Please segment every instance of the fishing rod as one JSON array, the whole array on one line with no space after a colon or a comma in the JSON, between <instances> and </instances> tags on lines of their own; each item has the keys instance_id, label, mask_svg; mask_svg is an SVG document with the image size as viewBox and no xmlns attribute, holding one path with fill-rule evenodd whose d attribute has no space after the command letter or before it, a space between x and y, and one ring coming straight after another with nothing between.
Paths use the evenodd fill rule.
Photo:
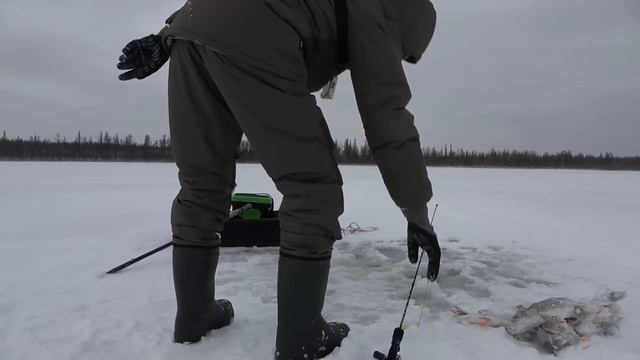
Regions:
<instances>
[{"instance_id":1,"label":"fishing rod","mask_svg":"<svg viewBox=\"0 0 640 360\"><path fill-rule=\"evenodd\" d=\"M171 241L146 253L130 260L106 272L106 274L113 274L118 272L144 259L169 247L173 245L173 241ZM242 207L232 211L229 215L229 220L239 215L246 210L252 207L252 204L247 204Z\"/></svg>"},{"instance_id":2,"label":"fishing rod","mask_svg":"<svg viewBox=\"0 0 640 360\"><path fill-rule=\"evenodd\" d=\"M404 309L400 324L396 329L395 327L392 337L392 341L387 355L375 350L373 356L376 360L400 360L399 352L400 350L400 345L404 335L404 331L403 327L406 315L410 301L415 285L425 251L423 248L422 250L415 273L413 279L410 290ZM431 221L432 226L438 208L438 204L436 204ZM424 300L423 302L423 308L424 306ZM421 317L422 319L422 312Z\"/></svg>"}]
</instances>

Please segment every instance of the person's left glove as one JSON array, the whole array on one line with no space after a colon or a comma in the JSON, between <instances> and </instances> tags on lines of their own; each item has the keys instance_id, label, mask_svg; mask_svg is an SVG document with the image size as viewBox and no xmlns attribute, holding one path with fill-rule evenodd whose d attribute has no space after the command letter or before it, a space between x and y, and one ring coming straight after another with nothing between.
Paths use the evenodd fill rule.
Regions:
<instances>
[{"instance_id":1,"label":"person's left glove","mask_svg":"<svg viewBox=\"0 0 640 360\"><path fill-rule=\"evenodd\" d=\"M407 241L408 249L408 255L410 263L417 263L419 250L421 248L428 254L428 259L427 278L431 281L435 281L437 278L439 273L441 257L441 250L439 245L437 236L434 232L426 230L419 226L409 222L408 227Z\"/></svg>"},{"instance_id":2,"label":"person's left glove","mask_svg":"<svg viewBox=\"0 0 640 360\"><path fill-rule=\"evenodd\" d=\"M413 207L401 209L408 222L407 240L408 252L408 256L409 260L412 264L417 262L419 258L419 251L421 247L427 253L429 261L428 263L427 276L429 280L434 281L437 279L439 273L441 257L441 250L439 245L437 236L428 218L428 208L426 204Z\"/></svg>"},{"instance_id":3,"label":"person's left glove","mask_svg":"<svg viewBox=\"0 0 640 360\"><path fill-rule=\"evenodd\" d=\"M148 36L138 39L132 41L127 44L122 51L117 68L121 70L130 70L119 75L119 79L123 81L134 79L144 79L157 71L166 63L170 56L169 52L162 46L162 36L153 34Z\"/></svg>"}]
</instances>

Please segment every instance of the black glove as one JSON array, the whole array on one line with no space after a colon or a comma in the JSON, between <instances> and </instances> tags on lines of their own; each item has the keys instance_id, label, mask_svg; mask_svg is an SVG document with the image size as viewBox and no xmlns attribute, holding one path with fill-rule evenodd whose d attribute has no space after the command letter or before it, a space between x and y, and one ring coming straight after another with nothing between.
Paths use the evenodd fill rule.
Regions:
<instances>
[{"instance_id":1,"label":"black glove","mask_svg":"<svg viewBox=\"0 0 640 360\"><path fill-rule=\"evenodd\" d=\"M119 57L119 62L116 67L121 70L131 70L119 75L119 79L124 81L129 80L134 78L139 79L144 79L157 71L166 63L170 55L162 45L162 36L152 34L143 38L134 40L128 43L122 51L123 55Z\"/></svg>"},{"instance_id":2,"label":"black glove","mask_svg":"<svg viewBox=\"0 0 640 360\"><path fill-rule=\"evenodd\" d=\"M438 242L437 235L433 232L428 231L419 226L409 222L408 227L407 243L408 247L408 255L410 263L415 263L418 261L419 247L426 251L429 260L427 272L427 276L429 280L434 281L437 279L439 273L441 254L441 250Z\"/></svg>"}]
</instances>

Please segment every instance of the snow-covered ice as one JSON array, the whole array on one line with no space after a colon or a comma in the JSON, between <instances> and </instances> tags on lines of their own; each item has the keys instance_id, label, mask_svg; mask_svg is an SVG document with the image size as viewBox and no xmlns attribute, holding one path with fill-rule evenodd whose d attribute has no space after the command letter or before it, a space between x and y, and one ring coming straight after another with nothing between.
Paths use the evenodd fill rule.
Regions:
<instances>
[{"instance_id":1,"label":"snow-covered ice","mask_svg":"<svg viewBox=\"0 0 640 360\"><path fill-rule=\"evenodd\" d=\"M277 249L223 249L217 277L217 295L233 301L237 318L232 326L212 333L196 345L178 345L171 342L175 308L169 249L114 275L102 275L108 269L170 240L169 211L171 201L178 189L174 164L114 163L38 163L0 162L0 359L271 359L274 344L276 319L275 289ZM407 318L408 325L401 351L404 359L546 359L550 356L511 338L501 329L485 329L457 324L448 311L456 305L471 311L487 309L494 313L512 313L515 306L557 296L589 300L607 289L628 291L628 297L620 302L625 315L620 332L611 338L594 338L589 348L570 348L559 355L565 359L640 359L640 237L637 230L640 219L640 172L431 168L435 196L433 202L441 204L434 223L444 249L441 274L437 284L431 284L422 325L416 326L426 289L424 278L417 286ZM349 322L353 332L328 360L370 359L373 350L387 351L394 326L398 324L415 267L406 260L405 220L390 200L375 166L344 166L345 213L340 221L345 225L356 220L362 227L377 226L376 232L345 236L336 246L325 308L327 319ZM272 193L278 202L281 198L259 165L239 165L237 191Z\"/></svg>"}]
</instances>

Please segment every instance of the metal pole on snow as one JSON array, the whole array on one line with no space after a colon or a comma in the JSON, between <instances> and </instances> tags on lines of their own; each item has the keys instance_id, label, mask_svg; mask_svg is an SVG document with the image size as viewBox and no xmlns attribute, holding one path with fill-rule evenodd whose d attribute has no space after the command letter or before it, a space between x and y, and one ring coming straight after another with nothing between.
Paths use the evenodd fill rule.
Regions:
<instances>
[{"instance_id":1,"label":"metal pole on snow","mask_svg":"<svg viewBox=\"0 0 640 360\"><path fill-rule=\"evenodd\" d=\"M165 249L173 245L173 241L171 241L146 253L130 260L106 272L106 274L113 274L118 272L144 259ZM247 204L242 207L232 211L229 216L229 220L239 215L246 210L252 207L252 204Z\"/></svg>"}]
</instances>

